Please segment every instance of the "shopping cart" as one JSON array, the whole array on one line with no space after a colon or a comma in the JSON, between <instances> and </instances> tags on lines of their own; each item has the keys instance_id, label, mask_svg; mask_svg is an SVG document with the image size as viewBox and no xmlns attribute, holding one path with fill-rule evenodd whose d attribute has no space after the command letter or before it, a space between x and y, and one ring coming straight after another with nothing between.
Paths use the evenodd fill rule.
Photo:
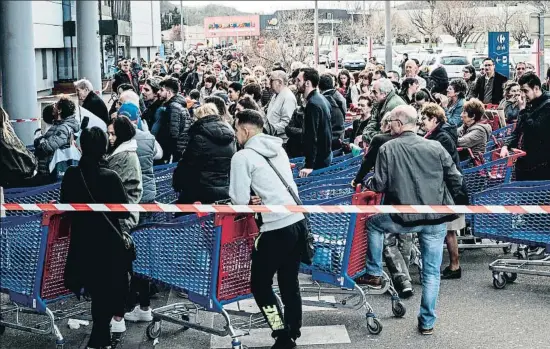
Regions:
<instances>
[{"instance_id":1,"label":"shopping cart","mask_svg":"<svg viewBox=\"0 0 550 349\"><path fill-rule=\"evenodd\" d=\"M479 166L474 158L461 163L463 171L463 179L466 185L468 195L471 200L474 195L488 189L503 184L512 182L514 166L517 159L526 155L526 153L517 149L511 149L508 157L500 158L498 150L485 153L478 160L483 163ZM495 243L489 242L479 243L459 244L459 249L499 248L502 248L505 253L511 252L511 244L507 242L502 243L498 241ZM459 241L467 240L476 242L477 233L472 223L473 216L466 214L466 220L470 227L470 234L458 237Z\"/></svg>"},{"instance_id":2,"label":"shopping cart","mask_svg":"<svg viewBox=\"0 0 550 349\"><path fill-rule=\"evenodd\" d=\"M132 234L136 245L137 259L134 263L134 270L136 274L153 282L163 284L188 295L188 301L164 306L153 310L153 321L147 328L146 334L151 340L160 337L163 321L178 325L185 329L190 328L219 336L231 336L233 349L242 348L239 338L250 333L251 329L266 325L262 315L230 310L224 307L228 304L251 297L250 286L250 257L258 230L252 215L209 215L202 217L191 215L181 217L168 223L152 224L137 227ZM199 313L204 311L222 314L226 325L221 329L204 325L198 322Z\"/></svg>"},{"instance_id":3,"label":"shopping cart","mask_svg":"<svg viewBox=\"0 0 550 349\"><path fill-rule=\"evenodd\" d=\"M56 202L59 200L61 183L55 183L53 184L39 187L35 187L31 189L18 192L12 189L5 191L4 199L6 203L21 203L25 204L48 203ZM36 214L32 211L26 211L7 211L6 216L28 216Z\"/></svg>"},{"instance_id":4,"label":"shopping cart","mask_svg":"<svg viewBox=\"0 0 550 349\"><path fill-rule=\"evenodd\" d=\"M56 212L48 212L21 217L8 217L1 220L2 226L0 244L0 291L9 295L10 302L0 305L0 335L4 332L6 327L31 333L48 335L53 334L56 338L56 345L58 349L63 348L65 342L63 337L55 322L71 317L77 317L90 312L86 302L79 302L72 306L53 311L49 308L53 303L61 302L73 296L64 286L64 270L70 242L70 222L68 217ZM32 314L35 316L25 317L20 314Z\"/></svg>"},{"instance_id":5,"label":"shopping cart","mask_svg":"<svg viewBox=\"0 0 550 349\"><path fill-rule=\"evenodd\" d=\"M372 214L354 213L343 213L335 215L312 214L308 217L314 238L315 254L312 266L301 265L301 272L311 275L314 284L300 287L302 294L313 294L317 296L317 300L303 300L303 305L331 308L350 308L358 311L365 306L368 331L372 334L379 334L382 330L382 325L376 316L372 307L366 300L366 294L383 294L389 291L391 295L393 313L397 318L405 315L406 309L396 292L389 277L384 273L382 289L378 290L367 287L361 287L355 283L355 279L365 274L366 270L367 239L366 222ZM370 192L365 192L352 195L342 196L322 203L328 205L372 205L380 202L380 195ZM321 294L333 294L345 296L338 302L328 302L321 299Z\"/></svg>"},{"instance_id":6,"label":"shopping cart","mask_svg":"<svg viewBox=\"0 0 550 349\"><path fill-rule=\"evenodd\" d=\"M474 227L477 235L493 239L532 246L542 247L550 252L550 217L539 210L531 210L532 213L524 214L490 214L476 215L473 221ZM515 206L528 205L550 205L550 181L541 181L539 182L516 182L492 188L474 195L472 199L474 205L511 205ZM493 274L493 284L495 288L500 289L504 288L508 282L514 282L519 274L550 276L550 256L542 260L498 259L490 264L489 268Z\"/></svg>"}]
</instances>

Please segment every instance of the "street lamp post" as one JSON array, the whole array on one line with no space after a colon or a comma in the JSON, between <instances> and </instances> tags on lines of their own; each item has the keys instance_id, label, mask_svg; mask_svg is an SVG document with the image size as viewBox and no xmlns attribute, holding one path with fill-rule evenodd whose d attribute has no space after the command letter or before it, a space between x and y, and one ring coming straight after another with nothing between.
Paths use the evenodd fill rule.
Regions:
<instances>
[{"instance_id":1,"label":"street lamp post","mask_svg":"<svg viewBox=\"0 0 550 349\"><path fill-rule=\"evenodd\" d=\"M392 44L391 21L391 5L389 0L385 0L385 15L386 19L385 26L385 39L386 43L385 52L385 71L389 71L393 69L392 64Z\"/></svg>"},{"instance_id":2,"label":"street lamp post","mask_svg":"<svg viewBox=\"0 0 550 349\"><path fill-rule=\"evenodd\" d=\"M318 29L318 2L319 1L315 0L314 22L314 61L315 69L318 69L319 63L319 50Z\"/></svg>"}]
</instances>

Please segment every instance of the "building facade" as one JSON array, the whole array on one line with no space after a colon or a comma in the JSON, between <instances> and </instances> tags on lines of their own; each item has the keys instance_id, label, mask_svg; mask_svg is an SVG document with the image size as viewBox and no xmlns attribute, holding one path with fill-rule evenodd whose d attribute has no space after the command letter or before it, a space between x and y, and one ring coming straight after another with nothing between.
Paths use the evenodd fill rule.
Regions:
<instances>
[{"instance_id":1,"label":"building facade","mask_svg":"<svg viewBox=\"0 0 550 349\"><path fill-rule=\"evenodd\" d=\"M160 21L160 1L129 1L97 0L99 11L100 50L102 59L102 78L110 78L114 72L116 64L120 58L143 58L148 61L152 60L161 44ZM78 79L77 41L76 32L76 0L52 0L50 1L32 1L32 11L37 89L38 95L49 95L57 82L72 81Z\"/></svg>"}]
</instances>

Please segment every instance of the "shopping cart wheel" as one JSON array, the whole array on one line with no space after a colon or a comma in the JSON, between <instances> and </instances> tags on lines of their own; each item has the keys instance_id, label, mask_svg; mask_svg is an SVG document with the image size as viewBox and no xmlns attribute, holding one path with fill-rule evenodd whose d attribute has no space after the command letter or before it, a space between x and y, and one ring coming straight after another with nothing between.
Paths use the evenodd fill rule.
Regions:
<instances>
[{"instance_id":1,"label":"shopping cart wheel","mask_svg":"<svg viewBox=\"0 0 550 349\"><path fill-rule=\"evenodd\" d=\"M190 318L188 314L182 314L181 317L182 320L185 321L189 322L190 320ZM190 328L186 326L183 326L182 329L184 331L188 330Z\"/></svg>"},{"instance_id":2,"label":"shopping cart wheel","mask_svg":"<svg viewBox=\"0 0 550 349\"><path fill-rule=\"evenodd\" d=\"M374 314L368 314L366 315L367 319L367 327L370 334L376 335L380 334L383 328L383 327L379 320L372 315Z\"/></svg>"},{"instance_id":3,"label":"shopping cart wheel","mask_svg":"<svg viewBox=\"0 0 550 349\"><path fill-rule=\"evenodd\" d=\"M402 302L400 301L395 301L397 302L392 302L392 311L394 316L400 318L402 318L406 313L406 308Z\"/></svg>"},{"instance_id":4,"label":"shopping cart wheel","mask_svg":"<svg viewBox=\"0 0 550 349\"><path fill-rule=\"evenodd\" d=\"M517 278L517 273L504 273L504 277L506 280L506 281L511 283L515 281Z\"/></svg>"},{"instance_id":5,"label":"shopping cart wheel","mask_svg":"<svg viewBox=\"0 0 550 349\"><path fill-rule=\"evenodd\" d=\"M146 333L147 337L152 340L156 339L160 336L161 332L161 322L159 319L158 321L154 321L147 326Z\"/></svg>"},{"instance_id":6,"label":"shopping cart wheel","mask_svg":"<svg viewBox=\"0 0 550 349\"><path fill-rule=\"evenodd\" d=\"M507 283L507 278L501 275L503 274L497 273L493 275L493 284L496 289L504 289Z\"/></svg>"}]
</instances>

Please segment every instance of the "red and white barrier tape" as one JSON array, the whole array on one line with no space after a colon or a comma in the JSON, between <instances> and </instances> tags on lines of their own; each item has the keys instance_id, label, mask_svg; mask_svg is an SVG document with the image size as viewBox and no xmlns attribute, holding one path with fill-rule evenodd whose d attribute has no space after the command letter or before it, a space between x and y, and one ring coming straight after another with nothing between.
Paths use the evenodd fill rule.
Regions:
<instances>
[{"instance_id":1,"label":"red and white barrier tape","mask_svg":"<svg viewBox=\"0 0 550 349\"><path fill-rule=\"evenodd\" d=\"M33 118L29 119L11 119L10 122L15 123L32 122L38 121L41 119L36 118Z\"/></svg>"},{"instance_id":2,"label":"red and white barrier tape","mask_svg":"<svg viewBox=\"0 0 550 349\"><path fill-rule=\"evenodd\" d=\"M8 203L0 205L0 211L65 211L94 212L165 212L180 213L184 212L195 213L286 213L290 212L299 213L324 213L328 214L355 213L395 213L416 214L420 213L461 214L550 214L550 205L543 206L539 205L513 206L470 206L450 205L446 206L394 205L305 205L301 206L293 205L212 205L190 204L70 204L35 204Z\"/></svg>"}]
</instances>

